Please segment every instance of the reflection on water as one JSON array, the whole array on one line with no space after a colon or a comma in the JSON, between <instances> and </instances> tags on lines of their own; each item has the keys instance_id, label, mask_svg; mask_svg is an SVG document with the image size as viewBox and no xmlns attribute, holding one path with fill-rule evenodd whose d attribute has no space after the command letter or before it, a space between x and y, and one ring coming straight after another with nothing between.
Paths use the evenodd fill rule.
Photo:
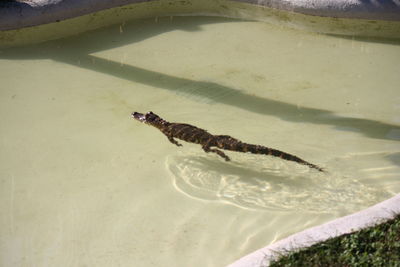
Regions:
<instances>
[{"instance_id":1,"label":"reflection on water","mask_svg":"<svg viewBox=\"0 0 400 267\"><path fill-rule=\"evenodd\" d=\"M253 209L287 211L300 211L322 213L349 212L364 204L371 205L384 197L390 197L389 193L372 185L368 186L353 178L339 173L321 173L304 166L270 157L262 158L247 154L240 157L238 162L225 162L214 157L206 156L184 155L168 156L167 167L172 175L176 189L194 198L205 200L222 201L247 209Z\"/></svg>"}]
</instances>

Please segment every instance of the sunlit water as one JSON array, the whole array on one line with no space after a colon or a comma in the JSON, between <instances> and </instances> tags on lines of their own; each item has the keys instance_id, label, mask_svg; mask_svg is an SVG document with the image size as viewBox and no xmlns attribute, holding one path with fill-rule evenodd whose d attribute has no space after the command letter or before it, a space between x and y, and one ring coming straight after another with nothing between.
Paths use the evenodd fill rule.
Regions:
<instances>
[{"instance_id":1,"label":"sunlit water","mask_svg":"<svg viewBox=\"0 0 400 267\"><path fill-rule=\"evenodd\" d=\"M400 191L400 99L399 92L400 46L396 43L338 38L296 31L260 23L217 18L173 17L129 23L42 45L0 51L0 190L0 266L223 266L252 251L308 227L360 210L392 196ZM292 153L327 170L324 174L298 164L266 156L227 152L233 161L226 162L214 154L206 154L198 145L183 143L183 147L174 146L157 130L131 119L131 111L146 112L150 110L171 121L190 123L216 134L228 134L249 143L260 144Z\"/></svg>"}]
</instances>

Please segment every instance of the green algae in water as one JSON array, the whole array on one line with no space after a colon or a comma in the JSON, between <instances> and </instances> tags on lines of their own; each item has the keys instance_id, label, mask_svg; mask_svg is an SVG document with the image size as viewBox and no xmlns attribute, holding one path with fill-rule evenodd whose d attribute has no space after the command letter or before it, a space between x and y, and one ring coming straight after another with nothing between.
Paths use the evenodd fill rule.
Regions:
<instances>
[{"instance_id":1,"label":"green algae in water","mask_svg":"<svg viewBox=\"0 0 400 267\"><path fill-rule=\"evenodd\" d=\"M4 50L0 54L0 117L3 125L0 129L1 228L2 258L5 265L33 264L59 266L83 264L105 266L113 264L143 266L223 266L243 255L295 232L359 210L385 199L400 191L399 174L400 135L399 100L398 96L400 48L396 43L369 42L301 32L263 23L219 18L193 17L173 17L132 22L41 45ZM183 148L174 146L156 130L130 119L130 112L151 110L171 121L191 123L215 134L227 134L249 143L260 144L289 152L325 168L330 173L322 177L304 167L274 158L228 152L233 162L226 163L214 155L205 154L199 146L183 143Z\"/></svg>"}]
</instances>

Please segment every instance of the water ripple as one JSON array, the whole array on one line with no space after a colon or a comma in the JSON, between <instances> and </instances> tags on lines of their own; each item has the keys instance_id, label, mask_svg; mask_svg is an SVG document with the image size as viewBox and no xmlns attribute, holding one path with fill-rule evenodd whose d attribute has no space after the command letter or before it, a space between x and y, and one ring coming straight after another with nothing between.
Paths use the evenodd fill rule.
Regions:
<instances>
[{"instance_id":1,"label":"water ripple","mask_svg":"<svg viewBox=\"0 0 400 267\"><path fill-rule=\"evenodd\" d=\"M225 162L214 156L209 155L201 156L196 154L170 156L165 164L172 175L174 184L177 190L193 198L204 200L225 202L246 209L265 210L321 212L327 213L336 212L352 212L373 204L384 198L388 197L389 193L339 173L320 173L305 166L269 157L260 161L261 157L242 153L230 162Z\"/></svg>"}]
</instances>

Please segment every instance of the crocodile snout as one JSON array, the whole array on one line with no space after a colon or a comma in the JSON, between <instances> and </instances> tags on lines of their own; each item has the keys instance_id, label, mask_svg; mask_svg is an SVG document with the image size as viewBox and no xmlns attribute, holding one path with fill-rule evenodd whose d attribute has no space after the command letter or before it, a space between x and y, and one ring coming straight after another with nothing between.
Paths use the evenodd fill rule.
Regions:
<instances>
[{"instance_id":1,"label":"crocodile snout","mask_svg":"<svg viewBox=\"0 0 400 267\"><path fill-rule=\"evenodd\" d=\"M145 122L146 120L146 118L144 114L138 112L134 112L131 114L132 118L133 118L141 122Z\"/></svg>"}]
</instances>

